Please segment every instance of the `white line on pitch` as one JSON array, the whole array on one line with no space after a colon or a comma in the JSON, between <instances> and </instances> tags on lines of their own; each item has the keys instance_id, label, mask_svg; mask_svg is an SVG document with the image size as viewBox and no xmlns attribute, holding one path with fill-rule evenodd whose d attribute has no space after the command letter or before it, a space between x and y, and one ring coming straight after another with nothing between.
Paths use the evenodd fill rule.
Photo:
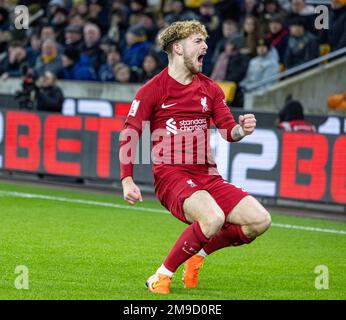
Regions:
<instances>
[{"instance_id":1,"label":"white line on pitch","mask_svg":"<svg viewBox=\"0 0 346 320\"><path fill-rule=\"evenodd\" d=\"M108 207L124 209L130 209L139 211L156 212L164 213L168 213L168 211L160 209L140 207L127 205L123 205L105 202L93 201L81 199L77 199L62 197L51 196L36 194L24 193L20 192L16 192L0 191L0 196L16 197L20 198L35 199L40 199L57 201L64 202L82 204L100 206L104 207Z\"/></svg>"},{"instance_id":2,"label":"white line on pitch","mask_svg":"<svg viewBox=\"0 0 346 320\"><path fill-rule=\"evenodd\" d=\"M94 201L61 197L52 196L36 194L18 192L6 191L0 191L0 196L15 197L20 198L35 199L39 199L57 201L63 202L98 206L125 209L140 211L152 212L165 213L169 213L167 210L161 209L141 207L135 206L115 204L114 203ZM272 223L272 226L277 227L291 229L295 229L309 231L329 233L340 234L346 235L346 230L327 229L315 227L301 226L285 224L277 223Z\"/></svg>"}]
</instances>

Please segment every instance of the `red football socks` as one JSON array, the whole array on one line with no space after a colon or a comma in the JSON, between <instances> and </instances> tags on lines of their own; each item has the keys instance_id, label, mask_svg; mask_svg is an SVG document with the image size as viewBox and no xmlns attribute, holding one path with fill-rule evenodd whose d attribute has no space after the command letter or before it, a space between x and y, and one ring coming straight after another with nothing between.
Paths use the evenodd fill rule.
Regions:
<instances>
[{"instance_id":1,"label":"red football socks","mask_svg":"<svg viewBox=\"0 0 346 320\"><path fill-rule=\"evenodd\" d=\"M179 266L192 256L199 252L199 251L209 240L203 233L198 222L196 221L185 229L177 240L173 247L166 258L163 264L166 268L172 272L175 272Z\"/></svg>"},{"instance_id":2,"label":"red football socks","mask_svg":"<svg viewBox=\"0 0 346 320\"><path fill-rule=\"evenodd\" d=\"M240 225L232 224L226 224L207 244L202 248L208 255L213 252L222 248L230 246L238 246L244 244L248 244L255 239L250 239L245 236L242 230Z\"/></svg>"}]
</instances>

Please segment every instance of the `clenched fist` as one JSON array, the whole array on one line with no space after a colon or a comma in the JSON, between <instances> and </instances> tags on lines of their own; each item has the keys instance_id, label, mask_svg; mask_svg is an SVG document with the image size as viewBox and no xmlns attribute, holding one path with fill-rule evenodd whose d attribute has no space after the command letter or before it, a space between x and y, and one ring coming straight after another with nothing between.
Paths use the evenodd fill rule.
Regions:
<instances>
[{"instance_id":1,"label":"clenched fist","mask_svg":"<svg viewBox=\"0 0 346 320\"><path fill-rule=\"evenodd\" d=\"M255 129L256 125L256 119L254 115L252 114L247 114L243 115L240 115L239 118L239 124L243 130L244 131L244 135L248 135L252 134Z\"/></svg>"}]
</instances>

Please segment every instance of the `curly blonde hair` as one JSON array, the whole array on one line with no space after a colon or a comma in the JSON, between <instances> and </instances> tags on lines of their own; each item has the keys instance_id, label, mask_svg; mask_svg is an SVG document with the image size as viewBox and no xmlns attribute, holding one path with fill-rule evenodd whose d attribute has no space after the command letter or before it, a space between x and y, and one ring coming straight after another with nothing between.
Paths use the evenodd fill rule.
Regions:
<instances>
[{"instance_id":1,"label":"curly blonde hair","mask_svg":"<svg viewBox=\"0 0 346 320\"><path fill-rule=\"evenodd\" d=\"M193 34L202 34L205 38L209 37L205 26L196 20L190 20L188 21L178 21L173 23L161 32L158 39L160 45L165 52L169 54L172 52L172 46L175 41L187 38Z\"/></svg>"}]
</instances>

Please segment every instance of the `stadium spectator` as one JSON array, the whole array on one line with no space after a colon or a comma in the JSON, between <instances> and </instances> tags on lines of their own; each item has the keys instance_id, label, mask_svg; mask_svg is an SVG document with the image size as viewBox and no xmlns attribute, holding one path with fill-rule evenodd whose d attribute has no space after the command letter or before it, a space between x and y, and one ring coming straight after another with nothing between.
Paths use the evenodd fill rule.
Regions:
<instances>
[{"instance_id":1,"label":"stadium spectator","mask_svg":"<svg viewBox=\"0 0 346 320\"><path fill-rule=\"evenodd\" d=\"M109 27L107 34L107 37L119 43L123 34L125 34L127 27L127 17L128 11L126 5L121 2L117 1L112 3L111 13Z\"/></svg>"},{"instance_id":2,"label":"stadium spectator","mask_svg":"<svg viewBox=\"0 0 346 320\"><path fill-rule=\"evenodd\" d=\"M234 0L230 1L219 1L216 5L219 17L223 21L227 20L231 20L236 21L239 25L242 24L244 16L252 14L251 9L249 12L245 12L245 7L246 5L244 0ZM256 0L252 0L254 4Z\"/></svg>"},{"instance_id":3,"label":"stadium spectator","mask_svg":"<svg viewBox=\"0 0 346 320\"><path fill-rule=\"evenodd\" d=\"M311 5L306 4L306 0L290 0L290 7L287 15L287 19L288 23L291 19L294 19L298 17L303 18L301 21L303 21L305 29L314 34L318 31L315 27L314 25L316 16L315 11L313 6Z\"/></svg>"},{"instance_id":4,"label":"stadium spectator","mask_svg":"<svg viewBox=\"0 0 346 320\"><path fill-rule=\"evenodd\" d=\"M59 77L66 80L82 80L87 81L96 80L95 73L90 63L88 56L82 54L78 48L72 47L67 47L62 57L63 69Z\"/></svg>"},{"instance_id":5,"label":"stadium spectator","mask_svg":"<svg viewBox=\"0 0 346 320\"><path fill-rule=\"evenodd\" d=\"M127 64L128 66L133 67L140 67L142 64L145 56L149 51L152 44L147 41L146 35L144 30L141 25L137 25L129 28L126 34L126 44L127 46L123 52L123 62Z\"/></svg>"},{"instance_id":6,"label":"stadium spectator","mask_svg":"<svg viewBox=\"0 0 346 320\"><path fill-rule=\"evenodd\" d=\"M80 26L76 25L69 25L65 28L64 32L64 36L65 40L64 43L65 47L72 47L79 50L83 50L84 42L83 40L82 29Z\"/></svg>"},{"instance_id":7,"label":"stadium spectator","mask_svg":"<svg viewBox=\"0 0 346 320\"><path fill-rule=\"evenodd\" d=\"M269 32L269 24L273 16L279 15L283 17L285 17L286 14L284 10L282 9L278 0L264 0L263 5L259 11L259 22L261 26L261 34L265 34L265 33Z\"/></svg>"},{"instance_id":8,"label":"stadium spectator","mask_svg":"<svg viewBox=\"0 0 346 320\"><path fill-rule=\"evenodd\" d=\"M290 100L286 102L286 103L280 111L278 117L278 128L285 130L283 131L292 132L302 131L305 132L316 132L316 126L311 123L305 120L304 117L303 106L299 101L295 100Z\"/></svg>"},{"instance_id":9,"label":"stadium spectator","mask_svg":"<svg viewBox=\"0 0 346 320\"><path fill-rule=\"evenodd\" d=\"M280 64L284 64L285 60L285 56L288 44L289 35L288 31L285 27L284 20L282 16L280 15L275 15L270 18L269 23L269 31L266 36L266 37L269 41L271 45L271 47L274 47L277 51L279 56L279 60Z\"/></svg>"},{"instance_id":10,"label":"stadium spectator","mask_svg":"<svg viewBox=\"0 0 346 320\"><path fill-rule=\"evenodd\" d=\"M52 39L48 39L43 42L42 47L41 55L37 59L34 68L35 73L39 76L43 75L44 71L51 71L55 75L59 74L62 70L63 66L61 56L58 51L58 46L56 42Z\"/></svg>"},{"instance_id":11,"label":"stadium spectator","mask_svg":"<svg viewBox=\"0 0 346 320\"><path fill-rule=\"evenodd\" d=\"M158 32L158 28L155 22L154 16L150 11L146 11L142 13L139 19L139 25L141 25L145 31L147 38L147 40L153 43L155 40L156 36Z\"/></svg>"},{"instance_id":12,"label":"stadium spectator","mask_svg":"<svg viewBox=\"0 0 346 320\"><path fill-rule=\"evenodd\" d=\"M79 16L78 19L83 19L83 21L86 21L88 17L89 9L88 5L87 0L77 0L79 1L74 1L72 11L72 17L77 16Z\"/></svg>"},{"instance_id":13,"label":"stadium spectator","mask_svg":"<svg viewBox=\"0 0 346 320\"><path fill-rule=\"evenodd\" d=\"M104 2L104 1L100 0L102 1L89 0L88 13L88 21L97 24L100 28L101 30L101 25L105 25L103 24L108 22L106 21L102 21L102 13Z\"/></svg>"},{"instance_id":14,"label":"stadium spectator","mask_svg":"<svg viewBox=\"0 0 346 320\"><path fill-rule=\"evenodd\" d=\"M287 13L290 11L291 5L291 1L289 0L278 0L279 3L282 9Z\"/></svg>"},{"instance_id":15,"label":"stadium spectator","mask_svg":"<svg viewBox=\"0 0 346 320\"><path fill-rule=\"evenodd\" d=\"M199 10L199 15L198 19L202 24L206 26L209 35L208 42L208 52L204 58L204 62L203 71L208 77L212 71L212 63L213 53L215 49L218 40L220 36L220 29L221 23L215 9L213 0L202 0Z\"/></svg>"},{"instance_id":16,"label":"stadium spectator","mask_svg":"<svg viewBox=\"0 0 346 320\"><path fill-rule=\"evenodd\" d=\"M231 40L228 40L223 43L223 50L218 56L215 63L211 73L210 78L216 81L224 81L226 77L228 63L231 57L234 53L235 51L235 47Z\"/></svg>"},{"instance_id":17,"label":"stadium spectator","mask_svg":"<svg viewBox=\"0 0 346 320\"><path fill-rule=\"evenodd\" d=\"M84 27L83 31L84 37L84 46L82 52L88 56L91 64L96 73L98 73L100 67L106 60L104 53L100 48L101 38L101 33L100 29L96 24L92 23L87 23Z\"/></svg>"},{"instance_id":18,"label":"stadium spectator","mask_svg":"<svg viewBox=\"0 0 346 320\"><path fill-rule=\"evenodd\" d=\"M305 25L304 18L301 17L291 18L289 29L289 35L288 44L285 56L285 65L286 69L302 64L311 60L315 58L319 57L319 46L317 40L315 36L309 32L305 30Z\"/></svg>"},{"instance_id":19,"label":"stadium spectator","mask_svg":"<svg viewBox=\"0 0 346 320\"><path fill-rule=\"evenodd\" d=\"M0 74L2 79L5 79L9 77L17 77L21 76L22 71L22 66L27 64L27 55L26 50L20 42L14 41L9 44L9 46L7 52L7 56L1 64L0 67Z\"/></svg>"},{"instance_id":20,"label":"stadium spectator","mask_svg":"<svg viewBox=\"0 0 346 320\"><path fill-rule=\"evenodd\" d=\"M161 45L160 47L159 38L160 31L159 31L155 39L155 41L153 45L151 47L150 51L154 53L158 56L160 60L160 64L163 66L167 66L168 62L167 54L163 51Z\"/></svg>"},{"instance_id":21,"label":"stadium spectator","mask_svg":"<svg viewBox=\"0 0 346 320\"><path fill-rule=\"evenodd\" d=\"M136 25L140 22L140 18L147 8L148 5L147 0L130 0L130 4L129 9L130 9L128 21L130 27Z\"/></svg>"},{"instance_id":22,"label":"stadium spectator","mask_svg":"<svg viewBox=\"0 0 346 320\"><path fill-rule=\"evenodd\" d=\"M271 48L270 44L267 40L263 39L259 39L256 48L257 52L257 56L250 60L249 66L244 79L240 82L240 86L246 91L250 89L259 82L264 81L279 73L280 69L279 65L278 56L275 48ZM266 87L267 86L274 82L266 83Z\"/></svg>"},{"instance_id":23,"label":"stadium spectator","mask_svg":"<svg viewBox=\"0 0 346 320\"><path fill-rule=\"evenodd\" d=\"M253 114L239 116L239 124L235 121L225 101L224 94L218 85L201 73L203 61L207 48L206 39L207 35L205 27L196 21L185 21L173 24L160 34L163 49L168 53L169 61L168 67L141 88L136 95L125 123L125 127L121 133L120 155L120 167L124 198L130 205L142 200L141 192L133 179L133 164L138 137L142 131L144 121L150 121L150 127L157 130L158 135L153 145L154 164L153 169L156 193L162 204L177 218L189 225L181 234L162 264L153 276L146 281L150 293L169 294L171 278L180 265L186 261L183 279L186 288L197 288L198 273L206 256L222 248L234 245L248 244L270 227L270 215L258 201L243 190L222 179L214 163L202 150L210 150L208 132L211 118L219 129L223 129L222 135L229 141L238 141L255 130L256 120ZM194 162L190 163L186 158L193 155ZM197 132L200 138L194 139ZM180 156L185 155L184 162ZM196 139L198 146L194 148ZM132 158L128 158L129 150ZM185 138L185 144L180 142Z\"/></svg>"},{"instance_id":24,"label":"stadium spectator","mask_svg":"<svg viewBox=\"0 0 346 320\"><path fill-rule=\"evenodd\" d=\"M225 42L225 48L223 52L219 56L214 67L213 71L211 75L211 79L218 81L232 81L237 84L245 77L248 66L250 59L248 55L244 55L239 52L241 46L236 39L230 39Z\"/></svg>"},{"instance_id":25,"label":"stadium spectator","mask_svg":"<svg viewBox=\"0 0 346 320\"><path fill-rule=\"evenodd\" d=\"M116 51L120 52L119 51L119 47L117 43L112 39L106 36L102 38L100 42L100 48L104 54L106 56L107 56L109 52Z\"/></svg>"},{"instance_id":26,"label":"stadium spectator","mask_svg":"<svg viewBox=\"0 0 346 320\"><path fill-rule=\"evenodd\" d=\"M112 50L108 52L107 57L107 63L104 64L100 67L98 75L98 79L102 81L115 81L114 70L115 65L121 62L121 56L118 50Z\"/></svg>"},{"instance_id":27,"label":"stadium spectator","mask_svg":"<svg viewBox=\"0 0 346 320\"><path fill-rule=\"evenodd\" d=\"M8 9L4 7L0 7L0 31L5 32L3 31L8 31L10 30L10 26L9 13Z\"/></svg>"},{"instance_id":28,"label":"stadium spectator","mask_svg":"<svg viewBox=\"0 0 346 320\"><path fill-rule=\"evenodd\" d=\"M340 48L346 47L346 0L332 0L331 7L332 5L332 11L330 27L329 32L329 42L331 46L332 50L342 49Z\"/></svg>"},{"instance_id":29,"label":"stadium spectator","mask_svg":"<svg viewBox=\"0 0 346 320\"><path fill-rule=\"evenodd\" d=\"M63 8L63 9L67 9L66 6L66 2L63 0L50 0L47 7L47 12L49 20L51 20L57 10Z\"/></svg>"},{"instance_id":30,"label":"stadium spectator","mask_svg":"<svg viewBox=\"0 0 346 320\"><path fill-rule=\"evenodd\" d=\"M201 5L199 9L199 15L198 19L202 24L206 26L207 29L210 34L211 38L215 32L219 30L220 22L220 20L215 9L215 7L213 3L213 0L203 0Z\"/></svg>"},{"instance_id":31,"label":"stadium spectator","mask_svg":"<svg viewBox=\"0 0 346 320\"><path fill-rule=\"evenodd\" d=\"M249 16L258 17L259 5L258 1L256 0L244 0L244 3L242 7L242 14L238 22L243 25L246 17Z\"/></svg>"},{"instance_id":32,"label":"stadium spectator","mask_svg":"<svg viewBox=\"0 0 346 320\"><path fill-rule=\"evenodd\" d=\"M56 41L57 36L53 26L49 25L43 24L40 31L40 35L41 49L42 51L42 44L48 39L50 39L56 42L59 54L60 53L62 53L64 49L63 45Z\"/></svg>"},{"instance_id":33,"label":"stadium spectator","mask_svg":"<svg viewBox=\"0 0 346 320\"><path fill-rule=\"evenodd\" d=\"M64 99L63 93L56 83L56 76L51 72L45 71L40 77L37 83L38 88L36 96L37 102L37 108L36 106L37 111L56 112L61 113Z\"/></svg>"},{"instance_id":34,"label":"stadium spectator","mask_svg":"<svg viewBox=\"0 0 346 320\"><path fill-rule=\"evenodd\" d=\"M44 20L48 26L52 27L54 31L54 39L60 44L64 44L64 29L68 23L68 15L70 8L70 4L69 6L70 1L58 0L51 0L48 4L46 9L48 18L48 21ZM43 38L42 42L48 38Z\"/></svg>"},{"instance_id":35,"label":"stadium spectator","mask_svg":"<svg viewBox=\"0 0 346 320\"><path fill-rule=\"evenodd\" d=\"M163 12L161 13L165 15L171 12L173 5L173 4L175 0L168 0L161 2L162 8L162 10L159 10ZM185 6L184 1L182 1L181 0L181 4L182 2Z\"/></svg>"},{"instance_id":36,"label":"stadium spectator","mask_svg":"<svg viewBox=\"0 0 346 320\"><path fill-rule=\"evenodd\" d=\"M239 84L241 80L243 80L246 75L250 61L252 56L251 55L247 53L247 49L246 48L244 53L243 48L244 44L240 43L239 44L237 40L231 40L234 45L233 53L230 58L228 62L226 76L225 80L228 81L232 81L236 83L237 85Z\"/></svg>"},{"instance_id":37,"label":"stadium spectator","mask_svg":"<svg viewBox=\"0 0 346 320\"><path fill-rule=\"evenodd\" d=\"M314 8L312 5L308 5L306 2L306 0L290 0L290 8L289 13L292 14L302 16L308 16L314 14Z\"/></svg>"},{"instance_id":38,"label":"stadium spectator","mask_svg":"<svg viewBox=\"0 0 346 320\"><path fill-rule=\"evenodd\" d=\"M136 73L132 71L129 67L129 66L124 63L120 62L121 63L117 63L114 67L114 77L116 82L123 83L123 84L137 82L137 77Z\"/></svg>"},{"instance_id":39,"label":"stadium spectator","mask_svg":"<svg viewBox=\"0 0 346 320\"><path fill-rule=\"evenodd\" d=\"M8 43L11 40L10 29L9 12L8 8L4 7L0 7L0 54L6 51Z\"/></svg>"},{"instance_id":40,"label":"stadium spectator","mask_svg":"<svg viewBox=\"0 0 346 320\"><path fill-rule=\"evenodd\" d=\"M104 34L108 31L110 21L109 20L110 16L109 15L109 7L111 2L112 4L112 1L106 0L88 0L88 14L87 18L89 22L93 22L99 26L102 34Z\"/></svg>"},{"instance_id":41,"label":"stadium spectator","mask_svg":"<svg viewBox=\"0 0 346 320\"><path fill-rule=\"evenodd\" d=\"M160 72L163 70L160 59L155 53L151 52L145 56L141 69L138 72L138 81L142 83L144 83L148 81L148 80L152 78Z\"/></svg>"},{"instance_id":42,"label":"stadium spectator","mask_svg":"<svg viewBox=\"0 0 346 320\"><path fill-rule=\"evenodd\" d=\"M260 37L260 33L258 21L254 16L247 16L244 21L243 28L243 35L244 39L245 47L247 47L250 53L254 56L256 55L256 47L258 40Z\"/></svg>"},{"instance_id":43,"label":"stadium spectator","mask_svg":"<svg viewBox=\"0 0 346 320\"><path fill-rule=\"evenodd\" d=\"M252 55L248 53L248 49L244 48L244 44L240 43L239 45L238 41L234 41L234 52L230 58L228 62L226 76L225 80L234 82L237 85L234 97L232 102L232 106L243 107L244 102L243 101L244 97L243 94L243 90L239 85L241 81L245 78L252 56Z\"/></svg>"},{"instance_id":44,"label":"stadium spectator","mask_svg":"<svg viewBox=\"0 0 346 320\"><path fill-rule=\"evenodd\" d=\"M28 65L32 66L33 65L35 64L36 60L40 54L41 48L41 41L39 33L36 31L30 35L30 40L28 45L26 49L27 53L27 57Z\"/></svg>"},{"instance_id":45,"label":"stadium spectator","mask_svg":"<svg viewBox=\"0 0 346 320\"><path fill-rule=\"evenodd\" d=\"M59 44L64 44L65 41L64 32L68 24L68 10L62 7L61 8L57 8L54 13L51 20L51 24L54 29L56 37L57 42L59 42Z\"/></svg>"},{"instance_id":46,"label":"stadium spectator","mask_svg":"<svg viewBox=\"0 0 346 320\"><path fill-rule=\"evenodd\" d=\"M170 12L165 15L164 18L167 24L166 26L172 23L177 21L198 19L197 18L197 14L190 10L186 9L185 5L183 0L173 0L171 4L171 8Z\"/></svg>"},{"instance_id":47,"label":"stadium spectator","mask_svg":"<svg viewBox=\"0 0 346 320\"><path fill-rule=\"evenodd\" d=\"M49 25L43 25L41 28L40 37L41 43L48 39L56 40L56 34L53 26Z\"/></svg>"},{"instance_id":48,"label":"stadium spectator","mask_svg":"<svg viewBox=\"0 0 346 320\"><path fill-rule=\"evenodd\" d=\"M86 24L86 21L83 16L77 13L72 13L70 16L69 21L69 25L78 26L82 29L83 29L85 24Z\"/></svg>"},{"instance_id":49,"label":"stadium spectator","mask_svg":"<svg viewBox=\"0 0 346 320\"><path fill-rule=\"evenodd\" d=\"M240 43L244 41L242 36L239 32L239 28L237 23L233 20L224 20L222 24L222 38L217 41L214 51L212 61L213 64L215 64L221 52L224 51L225 43L231 40L235 39L239 42L238 47Z\"/></svg>"}]
</instances>

